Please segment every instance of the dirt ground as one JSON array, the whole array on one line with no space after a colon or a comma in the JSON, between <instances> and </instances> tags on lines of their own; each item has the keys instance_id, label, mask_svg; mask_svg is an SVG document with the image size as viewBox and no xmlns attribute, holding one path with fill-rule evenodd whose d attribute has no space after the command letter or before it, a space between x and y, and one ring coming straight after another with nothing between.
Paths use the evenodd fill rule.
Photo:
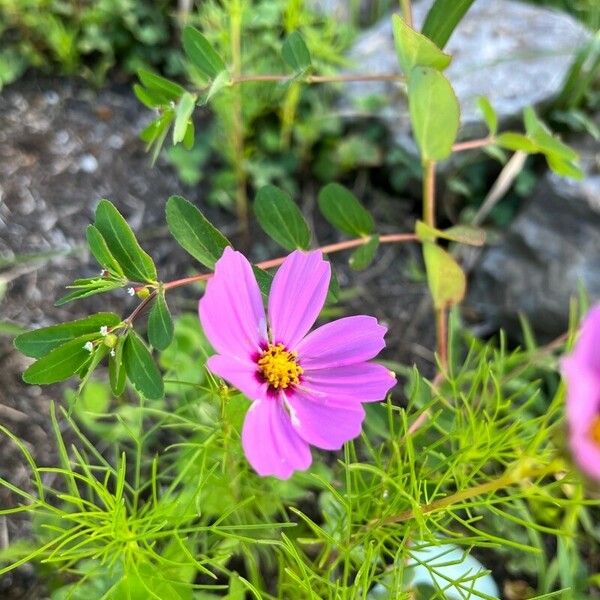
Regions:
<instances>
[{"instance_id":1,"label":"dirt ground","mask_svg":"<svg viewBox=\"0 0 600 600\"><path fill-rule=\"evenodd\" d=\"M169 164L160 160L153 168L138 135L152 115L136 101L128 86L107 88L97 93L80 82L32 76L0 92L0 321L31 328L80 317L98 310L112 310L126 315L135 303L122 291L55 308L52 303L63 294L63 287L77 277L89 276L97 271L84 246L85 227L91 221L98 199L110 198L128 220L158 264L161 278L167 280L193 273L198 266L169 238L164 217L164 203L171 194L180 194L196 204L235 241L235 218L228 212L205 205L202 185L192 189L181 184ZM371 313L389 325L387 359L417 364L431 372L433 355L430 311L423 284L408 279L409 265L418 259L418 247L410 245L382 247L375 264L363 274L350 271L344 261L347 255L333 257L339 281L343 290L353 290L343 304L348 314ZM20 374L29 362L13 348L11 336L0 334L0 423L23 440L39 464L52 465L56 461L48 414L50 400L62 401L64 386L29 386L22 383ZM409 204L376 196L369 191L366 200L383 226L382 231L409 231L413 227ZM26 566L0 579L0 597L40 599L46 597L32 576L32 567ZM3 438L0 442L0 476L18 486L28 487L29 472L14 444ZM317 242L323 244L338 240L327 227L322 227L314 212L316 186L308 182L305 187L303 209L321 235ZM28 532L26 519L0 519L0 549ZM259 232L255 232L250 254L256 261L282 254ZM196 302L191 290L180 290L169 300L174 313L189 309ZM15 497L0 489L0 507L14 505Z\"/></svg>"}]
</instances>

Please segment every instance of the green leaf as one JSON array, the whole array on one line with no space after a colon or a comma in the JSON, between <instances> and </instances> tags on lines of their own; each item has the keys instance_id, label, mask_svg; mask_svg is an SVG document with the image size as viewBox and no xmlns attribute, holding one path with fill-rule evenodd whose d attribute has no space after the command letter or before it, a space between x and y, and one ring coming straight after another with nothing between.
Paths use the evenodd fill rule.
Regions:
<instances>
[{"instance_id":1,"label":"green leaf","mask_svg":"<svg viewBox=\"0 0 600 600\"><path fill-rule=\"evenodd\" d=\"M101 312L85 318L38 329L24 333L16 337L14 341L15 347L21 352L27 356L35 358L40 358L55 348L62 345L66 342L83 335L95 333L96 337L100 337L100 329L104 326L111 328L121 323L121 318L113 312Z\"/></svg>"},{"instance_id":2,"label":"green leaf","mask_svg":"<svg viewBox=\"0 0 600 600\"><path fill-rule=\"evenodd\" d=\"M30 366L23 374L23 380L30 384L49 384L58 382L69 378L82 368L91 358L91 352L83 346L87 343L99 338L101 334L97 332L75 338L53 349Z\"/></svg>"},{"instance_id":3,"label":"green leaf","mask_svg":"<svg viewBox=\"0 0 600 600\"><path fill-rule=\"evenodd\" d=\"M518 151L522 151L529 154L534 154L539 152L538 146L530 139L526 136L522 134L514 132L503 132L497 136L496 143L501 147L509 150Z\"/></svg>"},{"instance_id":4,"label":"green leaf","mask_svg":"<svg viewBox=\"0 0 600 600\"><path fill-rule=\"evenodd\" d=\"M123 363L123 349L127 334L119 336L116 347L114 348L115 354L109 357L109 379L112 391L115 396L120 396L124 391L126 379L126 372Z\"/></svg>"},{"instance_id":5,"label":"green leaf","mask_svg":"<svg viewBox=\"0 0 600 600\"><path fill-rule=\"evenodd\" d=\"M319 208L325 219L333 226L350 235L357 236L366 236L371 234L374 229L374 221L371 215L362 205L352 192L343 186L336 183L330 183L320 190L318 201Z\"/></svg>"},{"instance_id":6,"label":"green leaf","mask_svg":"<svg viewBox=\"0 0 600 600\"><path fill-rule=\"evenodd\" d=\"M175 112L175 121L173 129L173 144L176 144L180 142L184 139L196 102L196 96L188 92L184 92L180 99Z\"/></svg>"},{"instance_id":7,"label":"green leaf","mask_svg":"<svg viewBox=\"0 0 600 600\"><path fill-rule=\"evenodd\" d=\"M103 293L123 287L123 281L112 279L94 278L76 280L73 284L66 288L75 290L56 300L54 306L61 306L72 301L85 298L96 294Z\"/></svg>"},{"instance_id":8,"label":"green leaf","mask_svg":"<svg viewBox=\"0 0 600 600\"><path fill-rule=\"evenodd\" d=\"M182 40L185 53L188 58L195 67L205 76L209 79L214 79L218 74L226 69L224 62L202 33L193 27L187 25L183 32Z\"/></svg>"},{"instance_id":9,"label":"green leaf","mask_svg":"<svg viewBox=\"0 0 600 600\"><path fill-rule=\"evenodd\" d=\"M124 343L123 354L123 362L128 378L138 393L150 400L156 400L162 398L164 394L164 387L161 375L152 356L141 339L136 332L132 330L127 337Z\"/></svg>"},{"instance_id":10,"label":"green leaf","mask_svg":"<svg viewBox=\"0 0 600 600\"><path fill-rule=\"evenodd\" d=\"M91 354L89 364L86 364L84 373L82 374L82 378L77 391L77 396L81 395L95 370L105 356L109 352L109 348L102 343L95 347Z\"/></svg>"},{"instance_id":11,"label":"green leaf","mask_svg":"<svg viewBox=\"0 0 600 600\"><path fill-rule=\"evenodd\" d=\"M536 143L540 151L547 156L552 156L569 161L577 161L579 157L576 151L571 148L556 137L553 136L551 132L541 120L537 116L533 108L527 107L524 111L524 120L527 136Z\"/></svg>"},{"instance_id":12,"label":"green leaf","mask_svg":"<svg viewBox=\"0 0 600 600\"><path fill-rule=\"evenodd\" d=\"M369 266L375 257L379 244L379 235L374 235L369 238L367 243L357 248L352 254L349 260L350 267L355 270L363 270Z\"/></svg>"},{"instance_id":13,"label":"green leaf","mask_svg":"<svg viewBox=\"0 0 600 600\"><path fill-rule=\"evenodd\" d=\"M487 97L482 96L477 97L477 105L482 114L491 136L495 136L497 132L498 124L498 119L497 114Z\"/></svg>"},{"instance_id":14,"label":"green leaf","mask_svg":"<svg viewBox=\"0 0 600 600\"><path fill-rule=\"evenodd\" d=\"M183 145L186 150L190 150L194 147L195 131L194 122L190 120L186 129L183 140Z\"/></svg>"},{"instance_id":15,"label":"green leaf","mask_svg":"<svg viewBox=\"0 0 600 600\"><path fill-rule=\"evenodd\" d=\"M436 238L440 238L469 245L480 246L484 244L485 240L485 232L481 229L475 227L464 225L459 225L451 227L445 230L440 230L430 226L423 222L418 220L416 224L415 232L421 241L434 242Z\"/></svg>"},{"instance_id":16,"label":"green leaf","mask_svg":"<svg viewBox=\"0 0 600 600\"><path fill-rule=\"evenodd\" d=\"M207 103L222 89L230 84L230 75L228 71L224 70L219 73L214 79L212 83L206 96L205 102Z\"/></svg>"},{"instance_id":17,"label":"green leaf","mask_svg":"<svg viewBox=\"0 0 600 600\"><path fill-rule=\"evenodd\" d=\"M173 338L174 328L173 322L165 298L164 291L160 289L153 304L148 320L148 338L152 346L160 350L166 349L170 344Z\"/></svg>"},{"instance_id":18,"label":"green leaf","mask_svg":"<svg viewBox=\"0 0 600 600\"><path fill-rule=\"evenodd\" d=\"M451 255L434 243L427 241L423 243L423 251L429 288L432 296L434 305L436 309L446 308L451 305L459 303L463 299L466 289L466 278L462 269Z\"/></svg>"},{"instance_id":19,"label":"green leaf","mask_svg":"<svg viewBox=\"0 0 600 600\"><path fill-rule=\"evenodd\" d=\"M112 203L107 200L101 200L97 207L95 217L95 225L105 240L111 252L122 268L126 276L133 281L149 283L155 283L157 278L156 268L150 256L140 246L133 232L125 220Z\"/></svg>"},{"instance_id":20,"label":"green leaf","mask_svg":"<svg viewBox=\"0 0 600 600\"><path fill-rule=\"evenodd\" d=\"M436 161L446 158L450 155L458 131L460 120L460 107L453 89L448 80L437 70L425 67L416 67L412 72L408 86L409 108L411 121L415 137L420 150L422 159Z\"/></svg>"},{"instance_id":21,"label":"green leaf","mask_svg":"<svg viewBox=\"0 0 600 600\"><path fill-rule=\"evenodd\" d=\"M92 254L102 268L107 270L112 274L122 277L124 276L123 270L115 258L110 251L106 242L102 235L96 227L90 224L86 230L86 236L90 250Z\"/></svg>"},{"instance_id":22,"label":"green leaf","mask_svg":"<svg viewBox=\"0 0 600 600\"><path fill-rule=\"evenodd\" d=\"M270 290L274 276L270 272L253 265L252 268L257 281L258 285L263 297L268 298Z\"/></svg>"},{"instance_id":23,"label":"green leaf","mask_svg":"<svg viewBox=\"0 0 600 600\"><path fill-rule=\"evenodd\" d=\"M409 26L399 15L392 15L392 22L396 51L399 63L406 76L410 78L413 67L420 66L430 67L437 70L443 70L449 66L452 57L444 53L429 39Z\"/></svg>"},{"instance_id":24,"label":"green leaf","mask_svg":"<svg viewBox=\"0 0 600 600\"><path fill-rule=\"evenodd\" d=\"M144 69L138 69L138 76L140 80L146 88L152 99L156 101L160 100L162 104L167 104L170 102L176 102L185 91L183 87L169 80Z\"/></svg>"},{"instance_id":25,"label":"green leaf","mask_svg":"<svg viewBox=\"0 0 600 600\"><path fill-rule=\"evenodd\" d=\"M298 207L284 191L272 185L263 186L258 192L254 204L254 212L261 227L270 237L287 250L302 249L307 249L310 242L310 233L309 228Z\"/></svg>"},{"instance_id":26,"label":"green leaf","mask_svg":"<svg viewBox=\"0 0 600 600\"><path fill-rule=\"evenodd\" d=\"M308 48L301 35L298 31L293 31L286 39L282 48L282 56L285 62L296 72L303 72L311 66L311 57Z\"/></svg>"},{"instance_id":27,"label":"green leaf","mask_svg":"<svg viewBox=\"0 0 600 600\"><path fill-rule=\"evenodd\" d=\"M577 180L581 180L584 178L584 174L579 165L571 161L569 161L555 155L546 155L546 160L551 170L560 176L565 177L569 177Z\"/></svg>"},{"instance_id":28,"label":"green leaf","mask_svg":"<svg viewBox=\"0 0 600 600\"><path fill-rule=\"evenodd\" d=\"M460 22L475 0L436 0L426 16L421 32L441 48L445 46L455 28Z\"/></svg>"},{"instance_id":29,"label":"green leaf","mask_svg":"<svg viewBox=\"0 0 600 600\"><path fill-rule=\"evenodd\" d=\"M134 84L133 87L134 94L141 103L148 108L152 109L157 108L163 104L163 95L156 95L149 91L139 84Z\"/></svg>"},{"instance_id":30,"label":"green leaf","mask_svg":"<svg viewBox=\"0 0 600 600\"><path fill-rule=\"evenodd\" d=\"M166 217L169 229L176 240L184 249L206 267L212 269L224 250L230 243L204 216L195 206L180 196L171 196L167 202L166 209Z\"/></svg>"}]
</instances>

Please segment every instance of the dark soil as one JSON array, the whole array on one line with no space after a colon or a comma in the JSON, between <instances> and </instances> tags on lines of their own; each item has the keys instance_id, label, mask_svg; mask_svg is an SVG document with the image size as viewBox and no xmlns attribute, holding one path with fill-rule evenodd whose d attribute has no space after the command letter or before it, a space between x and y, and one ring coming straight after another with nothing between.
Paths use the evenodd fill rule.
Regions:
<instances>
[{"instance_id":1,"label":"dark soil","mask_svg":"<svg viewBox=\"0 0 600 600\"><path fill-rule=\"evenodd\" d=\"M91 222L98 199L110 198L128 220L158 264L161 277L167 281L196 271L192 260L169 237L165 226L164 203L171 194L180 194L196 204L235 242L235 218L227 212L204 204L204 187L189 188L180 183L171 167L160 160L153 168L138 135L152 115L136 101L129 87L92 91L81 82L31 77L4 90L0 95L0 321L32 328L81 317L98 310L113 310L126 315L136 303L123 291L56 308L52 303L64 293L64 286L77 277L90 276L99 270L85 250L85 226ZM346 299L342 305L347 314L371 313L389 325L387 359L409 363L417 362L426 372L431 372L433 340L429 307L424 284L411 281L407 275L410 262L419 260L419 249L413 245L382 247L375 264L365 272L355 274L346 266L346 255L333 256L338 278ZM20 374L30 361L13 349L11 336L0 334L0 422L22 440L40 465L56 465L56 453L50 429L49 401L62 402L64 386L39 387L25 385ZM372 206L380 223L386 223L389 231L410 231L413 227L409 206L395 200L378 197L368 190L360 195ZM0 580L0 597L7 599L26 598L40 600L46 597L27 565ZM30 471L14 444L4 438L0 443L0 476L17 486L29 488ZM28 525L25 519L0 518L0 549L28 533ZM317 240L321 244L337 241L314 214L314 187L307 183L302 207L309 218L318 220L315 230L326 232ZM260 260L282 254L258 232L250 246L250 257ZM193 290L179 290L170 301L175 313L195 306ZM0 488L0 508L17 504L17 498Z\"/></svg>"}]
</instances>

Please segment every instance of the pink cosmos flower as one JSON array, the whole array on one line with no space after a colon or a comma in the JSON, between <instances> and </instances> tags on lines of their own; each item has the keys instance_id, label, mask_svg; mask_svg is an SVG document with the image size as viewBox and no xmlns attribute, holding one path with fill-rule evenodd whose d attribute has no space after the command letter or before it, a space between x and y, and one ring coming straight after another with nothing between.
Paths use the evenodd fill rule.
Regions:
<instances>
[{"instance_id":1,"label":"pink cosmos flower","mask_svg":"<svg viewBox=\"0 0 600 600\"><path fill-rule=\"evenodd\" d=\"M308 334L324 304L331 276L329 263L323 259L320 251L305 252L295 251L286 258L274 277L268 301L268 319L265 314L261 295L249 261L241 254L228 247L216 264L214 275L208 282L205 293L199 304L199 317L206 334L217 353L206 362L210 370L236 387L253 401L245 419L242 434L242 445L252 467L262 476L272 475L285 480L295 471L308 468L312 460L309 444L328 450L339 450L345 442L359 436L365 414L361 403L383 400L395 381L394 375L383 366L370 362L383 348L386 329L370 316L346 317L322 326Z\"/></svg>"},{"instance_id":2,"label":"pink cosmos flower","mask_svg":"<svg viewBox=\"0 0 600 600\"><path fill-rule=\"evenodd\" d=\"M569 442L575 461L586 474L600 481L600 304L589 311L583 322L578 340L572 353L562 361L562 372L567 385L566 411L569 430Z\"/></svg>"}]
</instances>

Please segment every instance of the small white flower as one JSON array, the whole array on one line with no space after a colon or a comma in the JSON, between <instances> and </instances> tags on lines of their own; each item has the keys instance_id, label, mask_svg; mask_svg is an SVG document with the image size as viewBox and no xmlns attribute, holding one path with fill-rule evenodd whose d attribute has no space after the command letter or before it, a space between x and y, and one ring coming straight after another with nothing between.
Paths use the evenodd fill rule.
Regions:
<instances>
[{"instance_id":1,"label":"small white flower","mask_svg":"<svg viewBox=\"0 0 600 600\"><path fill-rule=\"evenodd\" d=\"M108 333L108 327L106 326L101 326L100 330L100 334L103 336L106 336Z\"/></svg>"},{"instance_id":2,"label":"small white flower","mask_svg":"<svg viewBox=\"0 0 600 600\"><path fill-rule=\"evenodd\" d=\"M92 352L94 348L93 343L90 341L89 341L85 343L83 347L84 349L90 352Z\"/></svg>"},{"instance_id":3,"label":"small white flower","mask_svg":"<svg viewBox=\"0 0 600 600\"><path fill-rule=\"evenodd\" d=\"M110 354L111 357L115 357L116 355L115 349L111 349Z\"/></svg>"},{"instance_id":4,"label":"small white flower","mask_svg":"<svg viewBox=\"0 0 600 600\"><path fill-rule=\"evenodd\" d=\"M135 294L135 289L133 287L129 287L127 290L128 295L132 296L132 298Z\"/></svg>"}]
</instances>

